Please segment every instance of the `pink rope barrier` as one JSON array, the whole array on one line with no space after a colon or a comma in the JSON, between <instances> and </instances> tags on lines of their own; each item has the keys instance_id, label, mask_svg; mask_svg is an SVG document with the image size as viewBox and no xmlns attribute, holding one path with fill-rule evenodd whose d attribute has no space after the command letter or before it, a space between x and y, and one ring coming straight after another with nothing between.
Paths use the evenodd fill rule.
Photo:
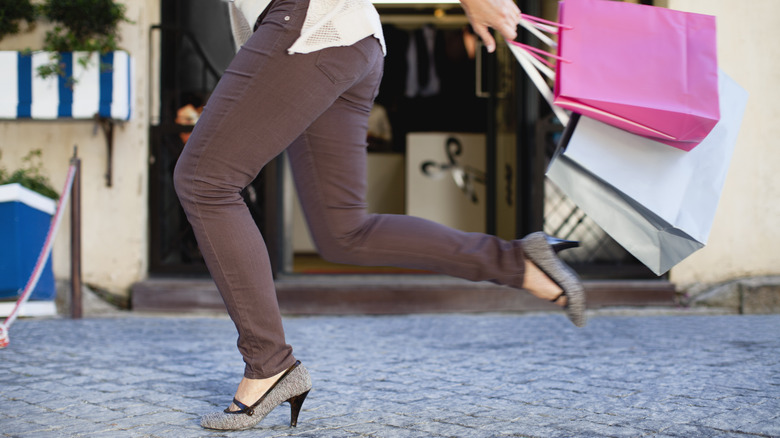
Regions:
<instances>
[{"instance_id":1,"label":"pink rope barrier","mask_svg":"<svg viewBox=\"0 0 780 438\"><path fill-rule=\"evenodd\" d=\"M56 210L49 229L42 249L33 270L33 272L20 296L10 314L0 326L0 348L6 348L9 344L9 329L12 323L16 320L19 310L29 298L38 282L51 253L53 242L59 228L61 222L64 209L63 208L69 198L76 172L76 166L72 164L69 168L64 188L61 196L57 203Z\"/></svg>"}]
</instances>

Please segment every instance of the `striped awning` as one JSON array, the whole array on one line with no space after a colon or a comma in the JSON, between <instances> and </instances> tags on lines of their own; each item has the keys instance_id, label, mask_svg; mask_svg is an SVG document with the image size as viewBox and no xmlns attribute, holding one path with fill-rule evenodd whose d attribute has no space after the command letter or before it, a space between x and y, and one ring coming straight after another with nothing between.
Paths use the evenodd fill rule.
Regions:
<instances>
[{"instance_id":1,"label":"striped awning","mask_svg":"<svg viewBox=\"0 0 780 438\"><path fill-rule=\"evenodd\" d=\"M39 66L51 63L51 52L37 52L29 53L9 51L0 51L0 119L34 119L43 120L66 119L93 119L96 114L102 117L118 120L129 120L132 113L132 60L127 52L119 51L104 54L80 52L62 53L62 65L65 76L55 76L44 79L40 77L37 71ZM78 60L87 55L89 60L85 68Z\"/></svg>"}]
</instances>

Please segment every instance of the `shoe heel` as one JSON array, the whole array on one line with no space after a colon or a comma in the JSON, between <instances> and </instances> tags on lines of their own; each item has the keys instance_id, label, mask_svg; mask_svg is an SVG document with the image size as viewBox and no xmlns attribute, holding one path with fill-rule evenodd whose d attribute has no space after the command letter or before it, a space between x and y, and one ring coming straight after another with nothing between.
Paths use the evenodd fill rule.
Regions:
<instances>
[{"instance_id":1,"label":"shoe heel","mask_svg":"<svg viewBox=\"0 0 780 438\"><path fill-rule=\"evenodd\" d=\"M579 241L569 240L562 239L554 237L546 236L547 242L556 254L564 250L579 247Z\"/></svg>"},{"instance_id":2,"label":"shoe heel","mask_svg":"<svg viewBox=\"0 0 780 438\"><path fill-rule=\"evenodd\" d=\"M309 392L309 390L299 395L293 397L287 400L290 404L291 408L291 419L290 423L291 427L297 427L297 420L303 403L307 396Z\"/></svg>"}]
</instances>

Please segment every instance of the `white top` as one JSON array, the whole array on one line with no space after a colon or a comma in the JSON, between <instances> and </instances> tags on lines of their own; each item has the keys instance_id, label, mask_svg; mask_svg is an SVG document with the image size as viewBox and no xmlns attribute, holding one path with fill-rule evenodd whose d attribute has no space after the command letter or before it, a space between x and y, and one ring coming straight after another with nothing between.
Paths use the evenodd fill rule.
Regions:
<instances>
[{"instance_id":1,"label":"white top","mask_svg":"<svg viewBox=\"0 0 780 438\"><path fill-rule=\"evenodd\" d=\"M353 44L369 36L373 35L380 41L384 54L386 49L379 15L370 0L310 0L305 21L301 31L301 35L288 50L289 53L308 53L329 47L346 46ZM265 9L272 0L230 0L231 24L235 40L238 47L244 44L252 34L252 29L257 18Z\"/></svg>"}]
</instances>

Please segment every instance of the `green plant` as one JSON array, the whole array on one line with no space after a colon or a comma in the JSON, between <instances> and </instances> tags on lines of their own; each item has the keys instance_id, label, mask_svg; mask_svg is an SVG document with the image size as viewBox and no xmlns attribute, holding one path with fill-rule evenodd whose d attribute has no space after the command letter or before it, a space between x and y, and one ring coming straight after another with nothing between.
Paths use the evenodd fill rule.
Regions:
<instances>
[{"instance_id":1,"label":"green plant","mask_svg":"<svg viewBox=\"0 0 780 438\"><path fill-rule=\"evenodd\" d=\"M31 190L45 196L56 200L60 197L57 192L52 186L48 178L42 172L42 163L43 165L42 152L39 148L29 152L22 160L25 166L9 173L6 169L0 167L0 185L7 184L18 183Z\"/></svg>"},{"instance_id":2,"label":"green plant","mask_svg":"<svg viewBox=\"0 0 780 438\"><path fill-rule=\"evenodd\" d=\"M38 72L41 77L64 74L59 53L80 51L105 53L117 50L120 37L118 31L118 25L122 22L133 22L125 16L126 6L113 0L45 0L41 6L41 14L49 20L55 23L55 27L46 33L45 39L44 50L54 53L51 63L39 67ZM79 57L78 62L86 67L89 57Z\"/></svg>"},{"instance_id":3,"label":"green plant","mask_svg":"<svg viewBox=\"0 0 780 438\"><path fill-rule=\"evenodd\" d=\"M16 34L20 31L20 21L26 21L28 28L33 26L37 15L36 9L29 0L3 0L0 3L0 41L4 36Z\"/></svg>"}]
</instances>

